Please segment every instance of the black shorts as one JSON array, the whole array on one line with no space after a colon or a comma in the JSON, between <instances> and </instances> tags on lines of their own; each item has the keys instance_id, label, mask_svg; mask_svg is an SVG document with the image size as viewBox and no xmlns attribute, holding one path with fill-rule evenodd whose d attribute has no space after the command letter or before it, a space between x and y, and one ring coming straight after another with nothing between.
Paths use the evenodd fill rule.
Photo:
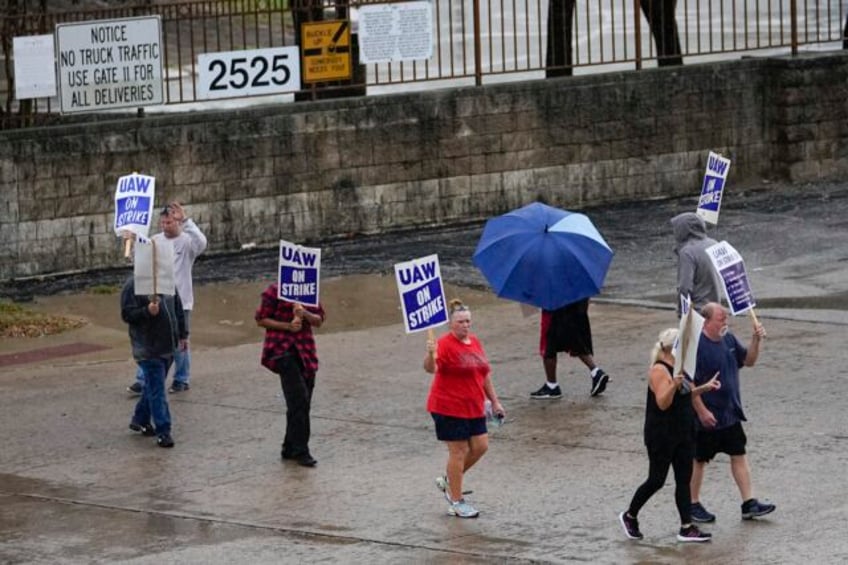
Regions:
<instances>
[{"instance_id":1,"label":"black shorts","mask_svg":"<svg viewBox=\"0 0 848 565\"><path fill-rule=\"evenodd\" d=\"M593 348L591 330L588 314L589 299L584 299L551 312L548 327L543 326L542 347L543 358L555 358L558 352L566 352L573 357L593 354Z\"/></svg>"},{"instance_id":2,"label":"black shorts","mask_svg":"<svg viewBox=\"0 0 848 565\"><path fill-rule=\"evenodd\" d=\"M486 418L462 418L443 415L435 413L430 413L435 423L436 435L440 441L461 441L470 439L473 436L487 434Z\"/></svg>"},{"instance_id":3,"label":"black shorts","mask_svg":"<svg viewBox=\"0 0 848 565\"><path fill-rule=\"evenodd\" d=\"M700 462L708 462L713 459L717 453L725 453L731 456L746 455L746 450L747 438L740 422L732 426L716 430L697 430L696 437L695 459Z\"/></svg>"}]
</instances>

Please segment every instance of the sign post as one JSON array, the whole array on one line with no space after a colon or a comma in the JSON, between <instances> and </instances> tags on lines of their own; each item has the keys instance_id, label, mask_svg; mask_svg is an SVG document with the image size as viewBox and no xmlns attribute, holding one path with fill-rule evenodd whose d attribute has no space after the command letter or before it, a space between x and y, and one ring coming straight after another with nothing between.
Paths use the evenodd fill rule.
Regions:
<instances>
[{"instance_id":1,"label":"sign post","mask_svg":"<svg viewBox=\"0 0 848 565\"><path fill-rule=\"evenodd\" d=\"M64 23L56 25L56 58L58 65L60 109L64 113L76 113L164 104L161 37L161 20L158 15L135 18Z\"/></svg>"}]
</instances>

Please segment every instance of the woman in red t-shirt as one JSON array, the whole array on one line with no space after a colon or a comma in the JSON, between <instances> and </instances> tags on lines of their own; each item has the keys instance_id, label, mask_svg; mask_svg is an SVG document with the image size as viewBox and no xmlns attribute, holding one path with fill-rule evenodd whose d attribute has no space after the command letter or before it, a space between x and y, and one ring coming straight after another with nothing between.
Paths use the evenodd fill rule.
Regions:
<instances>
[{"instance_id":1,"label":"woman in red t-shirt","mask_svg":"<svg viewBox=\"0 0 848 565\"><path fill-rule=\"evenodd\" d=\"M488 438L484 405L487 398L491 403L493 412L499 417L503 417L505 412L495 392L490 376L490 366L480 342L470 331L471 323L471 312L461 301L454 299L449 304L449 316L450 332L441 337L436 344L431 338L427 343L427 352L424 362L424 370L435 374L427 402L427 409L434 419L437 438L446 443L449 452L445 475L436 479L436 486L444 492L450 504L448 514L464 518L474 518L480 513L463 499L462 482L464 473L476 463L488 449Z\"/></svg>"}]
</instances>

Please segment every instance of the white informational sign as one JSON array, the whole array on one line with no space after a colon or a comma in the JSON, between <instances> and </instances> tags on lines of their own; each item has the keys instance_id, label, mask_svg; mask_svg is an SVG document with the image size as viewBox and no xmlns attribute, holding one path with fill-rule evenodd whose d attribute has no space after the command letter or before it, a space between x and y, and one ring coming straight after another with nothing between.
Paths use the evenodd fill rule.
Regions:
<instances>
[{"instance_id":1,"label":"white informational sign","mask_svg":"<svg viewBox=\"0 0 848 565\"><path fill-rule=\"evenodd\" d=\"M321 249L305 247L282 240L280 244L278 278L279 291L278 298L291 302L312 306L319 306L319 290Z\"/></svg>"},{"instance_id":2,"label":"white informational sign","mask_svg":"<svg viewBox=\"0 0 848 565\"><path fill-rule=\"evenodd\" d=\"M163 51L161 37L161 21L159 16L144 17L56 24L56 45L60 94L60 106L63 113L87 112L123 108L134 108L164 103L163 84Z\"/></svg>"},{"instance_id":3,"label":"white informational sign","mask_svg":"<svg viewBox=\"0 0 848 565\"><path fill-rule=\"evenodd\" d=\"M683 372L693 380L697 363L697 354L699 342L705 319L691 307L690 298L681 296L681 302L682 306L678 337L672 349L672 354L675 358L674 369L674 376Z\"/></svg>"},{"instance_id":4,"label":"white informational sign","mask_svg":"<svg viewBox=\"0 0 848 565\"><path fill-rule=\"evenodd\" d=\"M117 184L115 194L115 207L114 230L116 234L120 236L122 232L128 231L146 237L151 226L155 193L155 177L135 173L120 177Z\"/></svg>"},{"instance_id":5,"label":"white informational sign","mask_svg":"<svg viewBox=\"0 0 848 565\"><path fill-rule=\"evenodd\" d=\"M172 242L164 238L149 239L141 236L136 236L133 268L134 272L134 290L136 295L172 295L176 294L174 272L174 250Z\"/></svg>"},{"instance_id":6,"label":"white informational sign","mask_svg":"<svg viewBox=\"0 0 848 565\"><path fill-rule=\"evenodd\" d=\"M705 222L717 225L721 201L731 161L711 151L708 156L707 164L698 206L696 214L703 218Z\"/></svg>"},{"instance_id":7,"label":"white informational sign","mask_svg":"<svg viewBox=\"0 0 848 565\"><path fill-rule=\"evenodd\" d=\"M721 279L732 314L737 315L755 307L756 303L750 285L741 255L726 241L722 241L707 248L706 251Z\"/></svg>"},{"instance_id":8,"label":"white informational sign","mask_svg":"<svg viewBox=\"0 0 848 565\"><path fill-rule=\"evenodd\" d=\"M273 48L201 54L198 57L198 68L197 99L204 100L233 97L264 95L294 92L301 88L300 70L300 57L298 45Z\"/></svg>"},{"instance_id":9,"label":"white informational sign","mask_svg":"<svg viewBox=\"0 0 848 565\"><path fill-rule=\"evenodd\" d=\"M394 265L397 283L406 331L408 333L431 329L447 322L448 318L447 306L439 267L438 256L434 254L429 256Z\"/></svg>"},{"instance_id":10,"label":"white informational sign","mask_svg":"<svg viewBox=\"0 0 848 565\"><path fill-rule=\"evenodd\" d=\"M14 37L13 42L15 89L15 98L19 100L39 98L47 98L56 96L57 92L55 60L55 53L53 35L30 36Z\"/></svg>"},{"instance_id":11,"label":"white informational sign","mask_svg":"<svg viewBox=\"0 0 848 565\"><path fill-rule=\"evenodd\" d=\"M433 39L434 31L432 11L432 3L428 1L413 1L388 4L360 5L358 11L359 23L358 27L359 37L360 62L364 64L429 59L433 56Z\"/></svg>"}]
</instances>

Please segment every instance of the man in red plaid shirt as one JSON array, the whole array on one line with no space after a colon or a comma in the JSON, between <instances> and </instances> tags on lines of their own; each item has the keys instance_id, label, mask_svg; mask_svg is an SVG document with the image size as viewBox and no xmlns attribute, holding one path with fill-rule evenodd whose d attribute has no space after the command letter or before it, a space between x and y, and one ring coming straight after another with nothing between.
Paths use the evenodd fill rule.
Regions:
<instances>
[{"instance_id":1,"label":"man in red plaid shirt","mask_svg":"<svg viewBox=\"0 0 848 565\"><path fill-rule=\"evenodd\" d=\"M261 364L279 376L287 408L286 419L286 431L281 453L282 459L295 461L303 466L314 467L317 463L309 451L311 401L318 364L317 351L312 329L320 327L324 321L325 314L322 306L313 307L289 302L278 298L278 283L273 283L261 294L261 303L255 314L257 325L266 329L261 360Z\"/></svg>"}]
</instances>

